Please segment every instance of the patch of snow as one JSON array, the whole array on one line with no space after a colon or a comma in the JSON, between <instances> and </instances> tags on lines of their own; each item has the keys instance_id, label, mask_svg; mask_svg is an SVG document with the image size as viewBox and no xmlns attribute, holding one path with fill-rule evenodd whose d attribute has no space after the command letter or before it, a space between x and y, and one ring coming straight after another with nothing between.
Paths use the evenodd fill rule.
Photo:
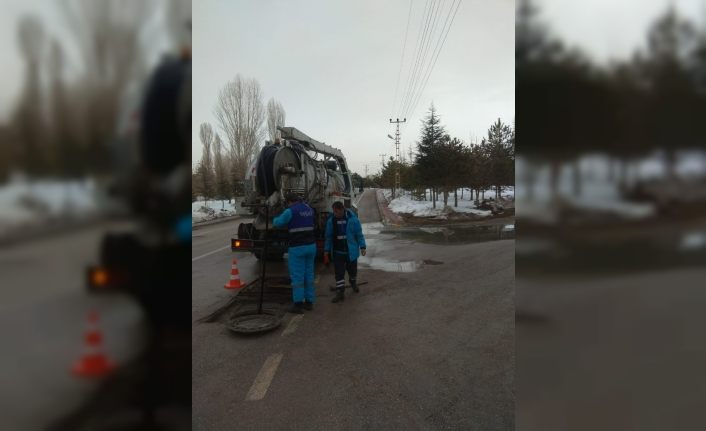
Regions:
<instances>
[{"instance_id":1,"label":"patch of snow","mask_svg":"<svg viewBox=\"0 0 706 431\"><path fill-rule=\"evenodd\" d=\"M420 227L419 230L429 234L442 233L446 230L445 229L440 227Z\"/></svg>"},{"instance_id":2,"label":"patch of snow","mask_svg":"<svg viewBox=\"0 0 706 431\"><path fill-rule=\"evenodd\" d=\"M97 200L97 189L95 181L89 178L81 180L66 180L50 179L30 180L22 175L12 175L8 182L0 185L0 235L21 226L30 226L40 224L52 219L82 219L98 213L100 209Z\"/></svg>"},{"instance_id":3,"label":"patch of snow","mask_svg":"<svg viewBox=\"0 0 706 431\"><path fill-rule=\"evenodd\" d=\"M680 245L680 249L685 250L696 250L706 248L706 232L690 232L682 237Z\"/></svg>"},{"instance_id":4,"label":"patch of snow","mask_svg":"<svg viewBox=\"0 0 706 431\"><path fill-rule=\"evenodd\" d=\"M623 217L631 219L640 219L653 216L657 210L652 203L636 203L617 200L613 201L606 200L572 199L571 204L579 209L604 211L614 213Z\"/></svg>"},{"instance_id":5,"label":"patch of snow","mask_svg":"<svg viewBox=\"0 0 706 431\"><path fill-rule=\"evenodd\" d=\"M202 200L197 200L196 202L192 202L192 224L224 217L235 216L237 213L235 207L235 201L233 201L229 204L227 200L210 200L206 202Z\"/></svg>"},{"instance_id":6,"label":"patch of snow","mask_svg":"<svg viewBox=\"0 0 706 431\"><path fill-rule=\"evenodd\" d=\"M453 207L453 200L449 199L450 206L443 207L443 201L437 201L436 208L433 208L433 203L430 201L414 201L410 195L405 194L396 198L389 203L390 210L396 213L410 214L416 217L434 217L438 219L447 219L449 214L458 213L462 213L471 214L482 217L486 217L491 215L491 211L481 210L474 207L474 203L471 201L458 199L458 207Z\"/></svg>"},{"instance_id":7,"label":"patch of snow","mask_svg":"<svg viewBox=\"0 0 706 431\"><path fill-rule=\"evenodd\" d=\"M617 162L602 154L585 155L579 162L582 180L580 195L575 194L573 188L573 175L574 165L568 163L560 166L557 194L560 200L566 202L568 206L580 210L605 212L628 219L641 219L653 216L656 212L655 206L650 203L629 202L621 194L617 178L610 179L611 164L614 168L617 175ZM554 224L558 219L558 206L551 205L553 200L550 178L550 167L548 163L534 164L530 165L525 159L518 158L516 164L516 174L519 179L527 178L527 174L531 169L535 184L530 185L526 181L518 183L518 203L517 214L522 217ZM664 176L666 169L664 161L660 154L654 154L630 165L628 176L633 179L644 179ZM682 156L676 170L681 173L693 172L695 164ZM530 186L532 186L532 200L528 199Z\"/></svg>"}]
</instances>

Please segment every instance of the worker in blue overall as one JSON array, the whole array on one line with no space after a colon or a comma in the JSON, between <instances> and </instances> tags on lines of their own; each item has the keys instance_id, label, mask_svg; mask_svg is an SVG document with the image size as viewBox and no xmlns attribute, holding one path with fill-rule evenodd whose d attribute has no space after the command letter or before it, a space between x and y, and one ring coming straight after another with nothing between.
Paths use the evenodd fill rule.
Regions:
<instances>
[{"instance_id":1,"label":"worker in blue overall","mask_svg":"<svg viewBox=\"0 0 706 431\"><path fill-rule=\"evenodd\" d=\"M324 261L333 260L334 264L336 285L336 294L332 300L334 304L345 300L345 272L348 272L350 285L355 293L359 292L356 279L357 273L357 260L360 255L366 256L366 245L359 219L351 210L345 208L341 202L335 202L332 206L333 212L327 221L325 230Z\"/></svg>"},{"instance_id":2,"label":"worker in blue overall","mask_svg":"<svg viewBox=\"0 0 706 431\"><path fill-rule=\"evenodd\" d=\"M273 226L278 227L288 227L288 239L289 243L288 254L288 265L292 288L293 304L288 311L292 313L303 314L303 309L312 310L315 301L314 272L316 252L315 235L315 223L314 210L305 203L295 194L291 193L286 196L288 207L279 215L273 219Z\"/></svg>"}]
</instances>

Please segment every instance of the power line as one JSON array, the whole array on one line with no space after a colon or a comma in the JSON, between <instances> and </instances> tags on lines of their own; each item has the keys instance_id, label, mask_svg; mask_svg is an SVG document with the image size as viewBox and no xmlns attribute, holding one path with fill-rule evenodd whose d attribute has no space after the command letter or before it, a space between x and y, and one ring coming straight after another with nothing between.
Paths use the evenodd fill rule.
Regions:
<instances>
[{"instance_id":1,"label":"power line","mask_svg":"<svg viewBox=\"0 0 706 431\"><path fill-rule=\"evenodd\" d=\"M427 38L423 44L422 49L421 61L420 61L411 89L411 96L407 101L407 105L403 109L403 117L412 102L415 98L423 75L422 71L426 69L425 66L429 49L432 40L436 31L439 11L442 7L444 0L440 0L436 5L436 7L433 13L432 23Z\"/></svg>"},{"instance_id":2,"label":"power line","mask_svg":"<svg viewBox=\"0 0 706 431\"><path fill-rule=\"evenodd\" d=\"M409 97L409 89L413 71L416 67L416 63L418 62L420 43L420 41L424 36L426 29L425 25L423 29L423 23L428 20L431 2L433 0L427 0L426 6L424 11L421 16L419 31L417 34L417 39L414 50L413 59L410 64L410 71L407 76L407 82L403 94L401 103L399 109L404 105Z\"/></svg>"},{"instance_id":3,"label":"power line","mask_svg":"<svg viewBox=\"0 0 706 431\"><path fill-rule=\"evenodd\" d=\"M418 60L415 64L415 67L412 71L411 81L409 87L406 102L402 107L402 112L406 111L407 107L414 98L415 93L415 89L418 83L420 74L426 59L426 49L433 36L435 30L436 18L439 7L441 3L441 0L432 0L432 4L428 14L427 27L419 47L418 56Z\"/></svg>"},{"instance_id":4,"label":"power line","mask_svg":"<svg viewBox=\"0 0 706 431\"><path fill-rule=\"evenodd\" d=\"M431 9L433 6L432 2L436 0L427 0L427 5L424 13L422 16L423 25L420 21L420 31L418 34L415 52L415 60L413 61L413 65L408 76L406 88L403 98L403 103L400 107L405 106L410 96L412 78L416 71L420 56L422 43L419 42L425 40L429 22L431 15ZM422 30L422 24L424 27Z\"/></svg>"},{"instance_id":5,"label":"power line","mask_svg":"<svg viewBox=\"0 0 706 431\"><path fill-rule=\"evenodd\" d=\"M433 70L435 66L437 60L442 50L445 43L447 37L459 8L460 8L461 0L458 1L456 8L450 22L440 46L436 52L433 62L427 72L425 78L424 83L421 90L417 95L417 99L412 106L413 106L412 110L408 111L410 116L413 115L424 91ZM451 7L453 8L453 2ZM443 34L443 28L442 31Z\"/></svg>"},{"instance_id":6,"label":"power line","mask_svg":"<svg viewBox=\"0 0 706 431\"><path fill-rule=\"evenodd\" d=\"M384 157L388 154L379 154L379 155L381 158L381 169L384 168Z\"/></svg>"},{"instance_id":7,"label":"power line","mask_svg":"<svg viewBox=\"0 0 706 431\"><path fill-rule=\"evenodd\" d=\"M408 19L405 34L405 36L402 53L400 64L395 92L395 95L393 99L393 103L392 107L391 112L394 112L395 106L396 105L400 78L403 65L404 56L406 49L406 43L408 34L409 24L411 15L413 0L410 0L410 4L408 14Z\"/></svg>"},{"instance_id":8,"label":"power line","mask_svg":"<svg viewBox=\"0 0 706 431\"><path fill-rule=\"evenodd\" d=\"M421 97L423 94L432 71L435 66L438 57L440 53L452 24L455 17L455 11L448 28L449 18L454 8L454 2L457 0L453 0L440 34L431 57L432 59L423 74L423 83L419 90L415 95L415 99L407 107L407 111L405 111L405 115L409 113L410 110L412 110L411 114L413 114ZM460 6L460 0L457 1L456 12ZM445 29L447 33L443 33Z\"/></svg>"}]
</instances>

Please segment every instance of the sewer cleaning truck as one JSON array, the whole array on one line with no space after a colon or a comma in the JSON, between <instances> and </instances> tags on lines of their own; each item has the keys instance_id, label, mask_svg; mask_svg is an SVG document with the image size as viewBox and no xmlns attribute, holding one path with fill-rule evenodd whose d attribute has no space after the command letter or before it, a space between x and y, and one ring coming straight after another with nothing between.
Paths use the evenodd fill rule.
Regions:
<instances>
[{"instance_id":1,"label":"sewer cleaning truck","mask_svg":"<svg viewBox=\"0 0 706 431\"><path fill-rule=\"evenodd\" d=\"M353 183L345 158L341 150L315 140L293 127L277 127L282 136L273 143L264 146L246 174L244 207L250 208L253 218L252 223L240 223L237 235L231 239L231 251L250 251L258 258L262 257L263 243L267 241L267 259L281 259L288 247L288 229L272 228L272 217L279 214L286 208L285 196L293 192L314 209L317 251L320 256L323 252L325 224L334 202L342 202L346 208L350 208L357 213L357 209L353 201Z\"/></svg>"}]
</instances>

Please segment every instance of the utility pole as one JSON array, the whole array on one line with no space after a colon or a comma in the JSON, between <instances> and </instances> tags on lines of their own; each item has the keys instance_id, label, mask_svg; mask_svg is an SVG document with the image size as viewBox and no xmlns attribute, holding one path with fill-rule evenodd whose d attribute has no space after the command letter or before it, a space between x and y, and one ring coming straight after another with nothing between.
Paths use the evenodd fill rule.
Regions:
<instances>
[{"instance_id":1,"label":"utility pole","mask_svg":"<svg viewBox=\"0 0 706 431\"><path fill-rule=\"evenodd\" d=\"M388 154L379 154L379 155L381 158L381 172L382 174L382 170L384 167L384 157Z\"/></svg>"},{"instance_id":2,"label":"utility pole","mask_svg":"<svg viewBox=\"0 0 706 431\"><path fill-rule=\"evenodd\" d=\"M398 117L395 122L390 118L390 123L396 124L395 142L397 163L395 173L395 181L392 196L393 200L395 197L395 191L400 189L400 166L401 162L400 151L400 139L399 124L407 122L405 117L401 122Z\"/></svg>"},{"instance_id":3,"label":"utility pole","mask_svg":"<svg viewBox=\"0 0 706 431\"><path fill-rule=\"evenodd\" d=\"M368 174L368 166L366 163L365 168L365 176L367 180Z\"/></svg>"}]
</instances>

